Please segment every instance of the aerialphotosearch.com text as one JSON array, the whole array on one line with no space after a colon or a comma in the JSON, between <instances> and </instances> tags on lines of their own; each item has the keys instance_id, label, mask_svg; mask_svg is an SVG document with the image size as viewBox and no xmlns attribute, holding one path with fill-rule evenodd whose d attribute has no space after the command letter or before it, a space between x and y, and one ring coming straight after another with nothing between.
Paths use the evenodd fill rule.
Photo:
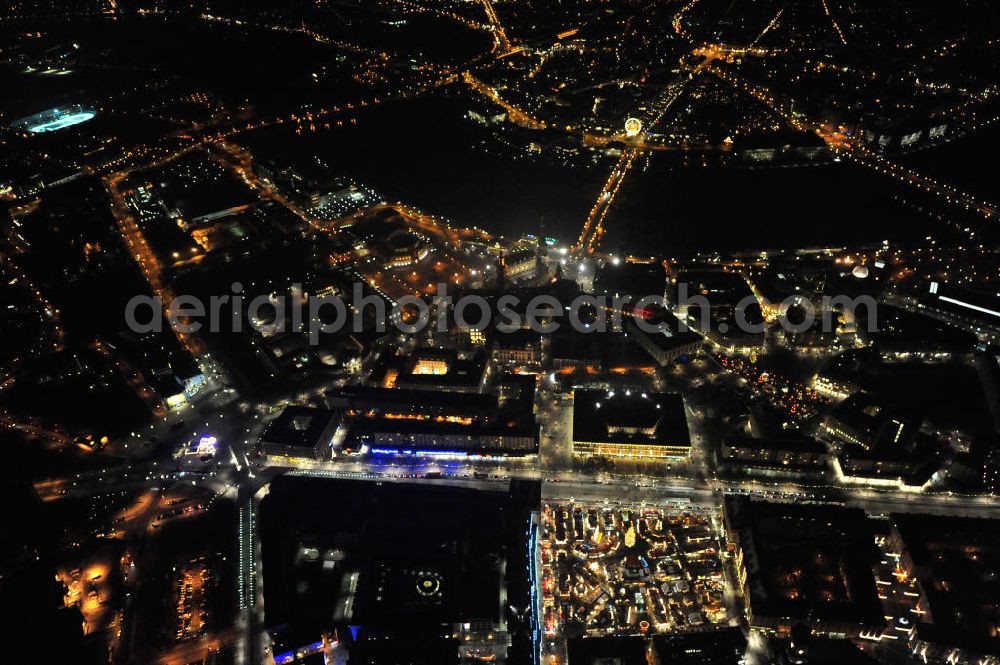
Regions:
<instances>
[{"instance_id":1,"label":"aerialphotosearch.com text","mask_svg":"<svg viewBox=\"0 0 1000 665\"><path fill-rule=\"evenodd\" d=\"M417 334L433 325L436 332L447 332L452 325L462 329L512 331L524 328L540 333L551 333L566 324L581 333L621 331L624 319L630 316L641 330L651 333L687 331L684 320L670 324L646 313L669 309L663 294L640 297L580 294L566 304L550 294L538 294L526 299L509 292L488 299L479 294L449 295L450 284L440 283L434 297L404 296L393 302L355 282L351 294L307 294L296 284L288 294L265 294L247 298L240 283L234 283L229 294L213 295L206 300L192 295L180 295L166 305L159 296L135 295L126 305L125 318L130 331L142 334L161 331L165 323L179 333L239 333L249 328L264 334L295 332L308 334L310 343L317 344L324 334L372 330L385 331L392 327L405 334ZM818 306L808 299L792 295L776 307L783 313L794 307L797 313L794 321L782 313L776 321L785 330L794 333L812 329L818 321L823 332L833 332L837 325L835 311L852 316L860 308L864 308L869 331L877 330L876 301L869 296L823 296ZM685 312L698 330L706 333L712 328L711 303L704 295L689 295L686 283L677 286L676 311ZM748 334L763 333L767 325L759 316L748 315L759 302L751 294L735 305L722 333L734 326Z\"/></svg>"}]
</instances>

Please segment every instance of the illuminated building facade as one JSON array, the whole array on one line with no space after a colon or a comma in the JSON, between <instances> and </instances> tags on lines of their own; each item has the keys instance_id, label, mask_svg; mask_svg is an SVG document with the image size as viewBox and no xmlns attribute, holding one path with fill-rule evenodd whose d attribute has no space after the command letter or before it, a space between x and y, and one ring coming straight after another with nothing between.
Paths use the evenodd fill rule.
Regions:
<instances>
[{"instance_id":1,"label":"illuminated building facade","mask_svg":"<svg viewBox=\"0 0 1000 665\"><path fill-rule=\"evenodd\" d=\"M437 358L422 358L417 360L413 367L412 374L417 375L445 375L449 370L449 364L445 359Z\"/></svg>"},{"instance_id":2,"label":"illuminated building facade","mask_svg":"<svg viewBox=\"0 0 1000 665\"><path fill-rule=\"evenodd\" d=\"M514 280L534 276L538 263L535 249L528 247L517 248L503 256L501 263L504 275L507 279Z\"/></svg>"},{"instance_id":3,"label":"illuminated building facade","mask_svg":"<svg viewBox=\"0 0 1000 665\"><path fill-rule=\"evenodd\" d=\"M488 343L493 361L501 365L533 365L541 362L542 357L540 336L536 333L529 330L520 329L509 333L494 332L489 337Z\"/></svg>"},{"instance_id":4,"label":"illuminated building facade","mask_svg":"<svg viewBox=\"0 0 1000 665\"><path fill-rule=\"evenodd\" d=\"M386 251L385 261L388 267L397 268L404 268L418 264L426 258L430 252L430 246L421 238L415 234L405 230L399 229L392 232L385 241Z\"/></svg>"},{"instance_id":5,"label":"illuminated building facade","mask_svg":"<svg viewBox=\"0 0 1000 665\"><path fill-rule=\"evenodd\" d=\"M835 479L841 484L888 488L909 492L921 492L927 490L935 479L935 475L940 468L940 463L914 454L910 447L900 447L896 449L882 449L875 451L854 450L844 451L833 457L831 462Z\"/></svg>"}]
</instances>

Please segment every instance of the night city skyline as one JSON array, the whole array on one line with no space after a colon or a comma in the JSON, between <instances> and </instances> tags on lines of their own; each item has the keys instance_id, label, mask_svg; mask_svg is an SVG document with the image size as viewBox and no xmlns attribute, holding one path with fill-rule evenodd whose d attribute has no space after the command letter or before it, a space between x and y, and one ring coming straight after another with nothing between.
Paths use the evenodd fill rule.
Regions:
<instances>
[{"instance_id":1,"label":"night city skyline","mask_svg":"<svg viewBox=\"0 0 1000 665\"><path fill-rule=\"evenodd\" d=\"M988 0L330 0L14 0L0 9L0 438L6 458L0 477L0 622L8 661L105 665L1000 665L1000 195L990 162L1000 143L1000 5Z\"/></svg>"}]
</instances>

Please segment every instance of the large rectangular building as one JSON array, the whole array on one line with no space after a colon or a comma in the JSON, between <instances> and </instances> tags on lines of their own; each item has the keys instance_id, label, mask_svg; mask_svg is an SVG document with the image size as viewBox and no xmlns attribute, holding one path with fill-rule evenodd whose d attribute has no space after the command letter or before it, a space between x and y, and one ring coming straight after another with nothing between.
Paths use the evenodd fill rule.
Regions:
<instances>
[{"instance_id":1,"label":"large rectangular building","mask_svg":"<svg viewBox=\"0 0 1000 665\"><path fill-rule=\"evenodd\" d=\"M686 356L693 356L702 350L705 340L701 335L686 328L671 314L665 312L659 315L664 319L659 326L659 330L654 331L649 329L654 323L644 326L630 319L625 321L625 330L639 345L646 352L662 367L674 362Z\"/></svg>"},{"instance_id":2,"label":"large rectangular building","mask_svg":"<svg viewBox=\"0 0 1000 665\"><path fill-rule=\"evenodd\" d=\"M841 444L857 446L865 450L872 450L884 445L902 445L914 438L920 427L920 420L898 410L887 407L869 393L861 392L854 394L836 406L824 419L820 431Z\"/></svg>"},{"instance_id":3,"label":"large rectangular building","mask_svg":"<svg viewBox=\"0 0 1000 665\"><path fill-rule=\"evenodd\" d=\"M476 490L428 484L378 483L284 476L276 478L259 506L258 519L261 549L264 620L276 663L293 663L302 651L322 652L317 662L408 663L415 665L445 665L469 662L527 662L531 644L527 634L535 620L529 595L531 556L528 534L533 518L537 520L539 484L511 483L510 489Z\"/></svg>"},{"instance_id":4,"label":"large rectangular building","mask_svg":"<svg viewBox=\"0 0 1000 665\"><path fill-rule=\"evenodd\" d=\"M301 406L289 406L265 429L258 442L258 447L261 453L267 456L291 459L323 459L329 456L332 441L338 422L333 411Z\"/></svg>"},{"instance_id":5,"label":"large rectangular building","mask_svg":"<svg viewBox=\"0 0 1000 665\"><path fill-rule=\"evenodd\" d=\"M918 620L909 634L910 644L915 656L924 662L973 663L979 665L997 665L1000 661L1000 580L996 577L1000 566L1000 522L992 520L907 514L892 515L890 545L900 554L899 567L906 576L916 580L920 595Z\"/></svg>"},{"instance_id":6,"label":"large rectangular building","mask_svg":"<svg viewBox=\"0 0 1000 665\"><path fill-rule=\"evenodd\" d=\"M736 475L741 474L774 477L805 476L820 476L829 470L829 455L826 446L808 437L781 439L741 437L728 438L722 445L720 453L720 464L726 472Z\"/></svg>"},{"instance_id":7,"label":"large rectangular building","mask_svg":"<svg viewBox=\"0 0 1000 665\"><path fill-rule=\"evenodd\" d=\"M462 393L483 393L492 375L492 365L486 352L482 350L469 354L459 354L454 349L432 348L418 348L409 355L398 355L392 349L384 354L377 362L370 376L370 380L373 384L388 388L397 388Z\"/></svg>"},{"instance_id":8,"label":"large rectangular building","mask_svg":"<svg viewBox=\"0 0 1000 665\"><path fill-rule=\"evenodd\" d=\"M887 407L869 393L860 392L852 395L838 405L825 417L820 431L835 443L837 450L831 461L834 477L841 484L891 488L905 491L918 492L928 489L940 467L943 452L941 444L921 431L922 417L899 409Z\"/></svg>"},{"instance_id":9,"label":"large rectangular building","mask_svg":"<svg viewBox=\"0 0 1000 665\"><path fill-rule=\"evenodd\" d=\"M877 594L874 570L877 554L873 529L863 510L838 507L769 503L731 496L725 501L724 516L728 540L734 552L737 574L751 627L773 634L788 636L796 625L807 625L813 632L834 637L856 637L863 634L880 634L885 626L883 610Z\"/></svg>"},{"instance_id":10,"label":"large rectangular building","mask_svg":"<svg viewBox=\"0 0 1000 665\"><path fill-rule=\"evenodd\" d=\"M539 442L539 426L535 422L519 421L511 422L497 421L464 423L460 422L443 422L435 420L425 422L402 419L378 418L358 420L352 424L343 449L358 452L366 449L369 453L379 455L404 455L447 456L475 455L497 457L530 455L537 453Z\"/></svg>"},{"instance_id":11,"label":"large rectangular building","mask_svg":"<svg viewBox=\"0 0 1000 665\"><path fill-rule=\"evenodd\" d=\"M683 398L678 394L651 393L622 388L615 390L600 390L582 389L574 391L573 421L572 430L574 454L619 457L657 459L686 458L690 454L691 442Z\"/></svg>"},{"instance_id":12,"label":"large rectangular building","mask_svg":"<svg viewBox=\"0 0 1000 665\"><path fill-rule=\"evenodd\" d=\"M511 332L492 331L489 337L487 348L489 349L493 361L502 366L535 366L541 363L542 357L542 344L540 334L530 330L519 329Z\"/></svg>"},{"instance_id":13,"label":"large rectangular building","mask_svg":"<svg viewBox=\"0 0 1000 665\"><path fill-rule=\"evenodd\" d=\"M342 414L348 430L343 446L344 452L355 453L366 451L372 454L443 456L477 455L495 457L532 455L538 452L539 428L534 412L535 378L531 376L502 375L495 393L449 393L427 390L356 387L346 388L327 394L328 403Z\"/></svg>"},{"instance_id":14,"label":"large rectangular building","mask_svg":"<svg viewBox=\"0 0 1000 665\"><path fill-rule=\"evenodd\" d=\"M327 391L323 396L328 407L350 418L362 416L408 419L469 419L485 417L495 414L498 408L498 397L492 393L452 393L430 390L392 388L359 385L342 387Z\"/></svg>"},{"instance_id":15,"label":"large rectangular building","mask_svg":"<svg viewBox=\"0 0 1000 665\"><path fill-rule=\"evenodd\" d=\"M757 330L764 322L762 310L749 284L742 275L732 272L709 270L688 270L678 273L674 284L668 289L669 297L677 307L678 317L692 328L698 330L711 344L724 349L761 349L764 343L763 329Z\"/></svg>"},{"instance_id":16,"label":"large rectangular building","mask_svg":"<svg viewBox=\"0 0 1000 665\"><path fill-rule=\"evenodd\" d=\"M960 325L966 329L976 332L987 331L995 334L1000 332L1000 297L994 294L972 291L959 287L931 280L926 290L920 297L919 305L921 309L947 321Z\"/></svg>"}]
</instances>

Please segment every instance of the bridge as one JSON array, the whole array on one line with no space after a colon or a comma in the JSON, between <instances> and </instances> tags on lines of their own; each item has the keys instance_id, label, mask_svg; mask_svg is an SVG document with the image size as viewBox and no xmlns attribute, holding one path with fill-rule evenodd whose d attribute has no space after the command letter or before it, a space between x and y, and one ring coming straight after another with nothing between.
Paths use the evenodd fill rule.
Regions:
<instances>
[{"instance_id":1,"label":"bridge","mask_svg":"<svg viewBox=\"0 0 1000 665\"><path fill-rule=\"evenodd\" d=\"M601 191L585 222L579 239L572 249L574 255L593 254L605 231L604 222L627 173L632 166L636 157L647 149L655 149L655 147L644 143L641 134L630 138L622 136L617 137L627 144L619 160ZM649 108L642 119L642 127L654 127L682 95L686 88L686 84L707 67L717 58L724 57L720 50L708 48L695 49L692 53L704 57L701 62L688 70L688 76L677 83L666 87L658 97L649 104ZM685 58L681 58L681 66L685 68Z\"/></svg>"},{"instance_id":2,"label":"bridge","mask_svg":"<svg viewBox=\"0 0 1000 665\"><path fill-rule=\"evenodd\" d=\"M512 50L512 46L506 34L504 29L497 16L490 0L482 0L488 20L492 27L492 31L496 42L496 49L503 53L506 53Z\"/></svg>"},{"instance_id":3,"label":"bridge","mask_svg":"<svg viewBox=\"0 0 1000 665\"><path fill-rule=\"evenodd\" d=\"M604 221L624 180L626 174L631 167L635 158L639 153L638 148L630 147L623 150L619 160L600 193L586 220L578 242L572 249L573 254L592 254L604 233Z\"/></svg>"},{"instance_id":4,"label":"bridge","mask_svg":"<svg viewBox=\"0 0 1000 665\"><path fill-rule=\"evenodd\" d=\"M711 67L707 70L718 78L743 91L769 107L795 129L815 133L835 155L845 158L857 164L888 176L937 197L947 203L979 215L988 220L1000 219L1000 207L992 203L893 161L886 156L867 147L854 137L832 130L799 114L793 113L791 104L764 86L750 82L718 67Z\"/></svg>"}]
</instances>

